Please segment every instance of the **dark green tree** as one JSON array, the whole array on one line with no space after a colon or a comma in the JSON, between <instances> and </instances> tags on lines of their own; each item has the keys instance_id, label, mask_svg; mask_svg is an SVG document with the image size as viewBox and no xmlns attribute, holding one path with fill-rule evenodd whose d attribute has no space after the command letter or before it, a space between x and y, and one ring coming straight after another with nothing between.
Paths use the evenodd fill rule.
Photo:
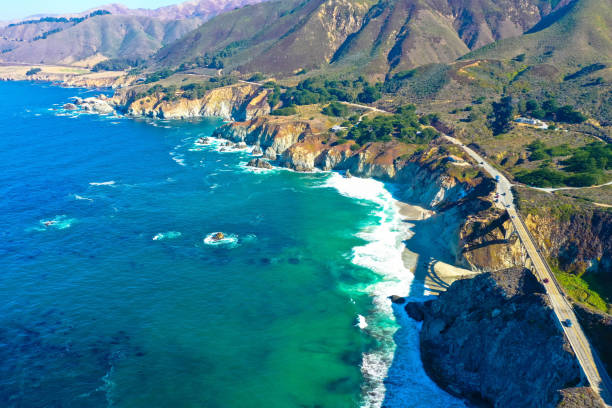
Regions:
<instances>
[{"instance_id":1,"label":"dark green tree","mask_svg":"<svg viewBox=\"0 0 612 408\"><path fill-rule=\"evenodd\" d=\"M515 109L512 100L512 96L503 96L499 102L492 102L493 114L493 120L491 126L492 131L496 135L506 133L512 128L512 120L514 115Z\"/></svg>"}]
</instances>

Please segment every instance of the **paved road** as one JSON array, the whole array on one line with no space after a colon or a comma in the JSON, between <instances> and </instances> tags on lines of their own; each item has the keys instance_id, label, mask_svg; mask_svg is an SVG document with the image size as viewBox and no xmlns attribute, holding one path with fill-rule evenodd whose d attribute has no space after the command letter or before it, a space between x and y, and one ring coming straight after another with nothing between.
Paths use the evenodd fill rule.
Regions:
<instances>
[{"instance_id":1,"label":"paved road","mask_svg":"<svg viewBox=\"0 0 612 408\"><path fill-rule=\"evenodd\" d=\"M580 189L595 188L602 187L610 185L612 185L612 181L603 184L584 187L568 187L546 188L528 186L525 187L527 187L538 190L547 192L551 192L563 190L575 190Z\"/></svg>"},{"instance_id":2,"label":"paved road","mask_svg":"<svg viewBox=\"0 0 612 408\"><path fill-rule=\"evenodd\" d=\"M602 362L581 328L571 305L565 297L553 273L538 248L534 240L514 206L511 184L504 175L488 163L479 155L456 139L445 135L446 139L455 144L459 145L488 172L494 177L500 176L497 185L497 191L500 195L498 206L506 209L515 228L532 262L534 271L541 282L548 281L544 284L552 307L558 319L559 323L566 335L582 369L592 388L603 400L609 407L612 402L612 382L606 371ZM572 326L568 327L560 322L571 321Z\"/></svg>"}]
</instances>

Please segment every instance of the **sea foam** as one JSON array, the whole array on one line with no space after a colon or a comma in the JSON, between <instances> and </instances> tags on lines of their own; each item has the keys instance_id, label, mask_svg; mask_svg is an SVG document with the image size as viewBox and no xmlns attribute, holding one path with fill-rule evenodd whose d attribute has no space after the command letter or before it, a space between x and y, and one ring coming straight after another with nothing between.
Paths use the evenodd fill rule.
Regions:
<instances>
[{"instance_id":1,"label":"sea foam","mask_svg":"<svg viewBox=\"0 0 612 408\"><path fill-rule=\"evenodd\" d=\"M160 232L153 236L152 240L156 240L173 239L178 238L182 235L181 232L177 231L170 231L166 232Z\"/></svg>"},{"instance_id":2,"label":"sea foam","mask_svg":"<svg viewBox=\"0 0 612 408\"><path fill-rule=\"evenodd\" d=\"M237 246L238 242L238 237L233 234L224 234L224 238L220 239L214 239L214 236L219 232L214 232L207 235L203 240L206 245L215 246L223 246L231 248Z\"/></svg>"},{"instance_id":3,"label":"sea foam","mask_svg":"<svg viewBox=\"0 0 612 408\"><path fill-rule=\"evenodd\" d=\"M403 310L395 311L389 298L392 295L409 295L414 276L410 268L415 265L406 266L402 255L405 249L404 241L411 238L415 234L409 229L412 225L402 220L397 202L382 182L372 179L364 179L356 177L346 178L337 173L331 173L322 186L336 189L342 195L375 205L376 209L372 214L377 222L366 226L356 235L366 242L352 249L351 259L354 264L370 269L380 276L380 280L366 287L356 287L352 290L366 293L371 296L374 307L371 312L358 315L358 326L365 332L376 339L379 346L362 355L361 371L363 376L361 408L397 407L464 407L463 403L450 396L436 386L425 373L420 358L418 339L418 327L409 324L406 314ZM401 375L396 375L395 367L404 367L408 371ZM401 337L395 336L399 329Z\"/></svg>"},{"instance_id":4,"label":"sea foam","mask_svg":"<svg viewBox=\"0 0 612 408\"><path fill-rule=\"evenodd\" d=\"M58 215L51 219L45 220L39 220L39 226L32 228L32 230L39 231L44 231L52 229L62 230L72 227L70 226L77 220L73 218L69 218L65 215Z\"/></svg>"}]
</instances>

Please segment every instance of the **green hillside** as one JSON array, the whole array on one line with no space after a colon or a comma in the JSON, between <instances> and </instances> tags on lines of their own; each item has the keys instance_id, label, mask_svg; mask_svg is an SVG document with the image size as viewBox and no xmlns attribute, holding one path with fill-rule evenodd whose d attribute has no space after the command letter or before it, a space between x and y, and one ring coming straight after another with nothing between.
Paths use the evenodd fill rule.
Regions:
<instances>
[{"instance_id":1,"label":"green hillside","mask_svg":"<svg viewBox=\"0 0 612 408\"><path fill-rule=\"evenodd\" d=\"M499 41L491 44L466 55L463 59L509 59L514 58L518 55L525 54L525 62L533 64L549 64L564 69L598 63L612 63L612 5L609 0L576 0L544 19L532 29L523 35Z\"/></svg>"}]
</instances>

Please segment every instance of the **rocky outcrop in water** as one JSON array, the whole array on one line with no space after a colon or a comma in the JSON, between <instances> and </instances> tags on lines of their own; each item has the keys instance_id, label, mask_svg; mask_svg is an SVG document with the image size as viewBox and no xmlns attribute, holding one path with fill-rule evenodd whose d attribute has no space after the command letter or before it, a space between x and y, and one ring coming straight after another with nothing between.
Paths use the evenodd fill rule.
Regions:
<instances>
[{"instance_id":1,"label":"rocky outcrop in water","mask_svg":"<svg viewBox=\"0 0 612 408\"><path fill-rule=\"evenodd\" d=\"M105 114L111 114L115 112L114 108L107 98L103 95L97 97L91 97L83 99L79 97L74 97L73 102L64 106L65 109L70 109L65 107L68 105L71 105L82 110L90 113Z\"/></svg>"},{"instance_id":2,"label":"rocky outcrop in water","mask_svg":"<svg viewBox=\"0 0 612 408\"><path fill-rule=\"evenodd\" d=\"M438 384L451 393L465 398L478 405L509 408L514 407L554 407L561 402L560 390L577 385L581 380L581 372L574 355L554 316L543 287L527 269L514 268L496 272L481 274L472 279L456 281L436 299L422 304L409 304L406 308L410 315L424 321L420 335L422 359L427 372Z\"/></svg>"},{"instance_id":3,"label":"rocky outcrop in water","mask_svg":"<svg viewBox=\"0 0 612 408\"><path fill-rule=\"evenodd\" d=\"M261 158L257 158L250 160L247 164L247 166L265 169L271 169L272 165L266 160Z\"/></svg>"}]
</instances>

